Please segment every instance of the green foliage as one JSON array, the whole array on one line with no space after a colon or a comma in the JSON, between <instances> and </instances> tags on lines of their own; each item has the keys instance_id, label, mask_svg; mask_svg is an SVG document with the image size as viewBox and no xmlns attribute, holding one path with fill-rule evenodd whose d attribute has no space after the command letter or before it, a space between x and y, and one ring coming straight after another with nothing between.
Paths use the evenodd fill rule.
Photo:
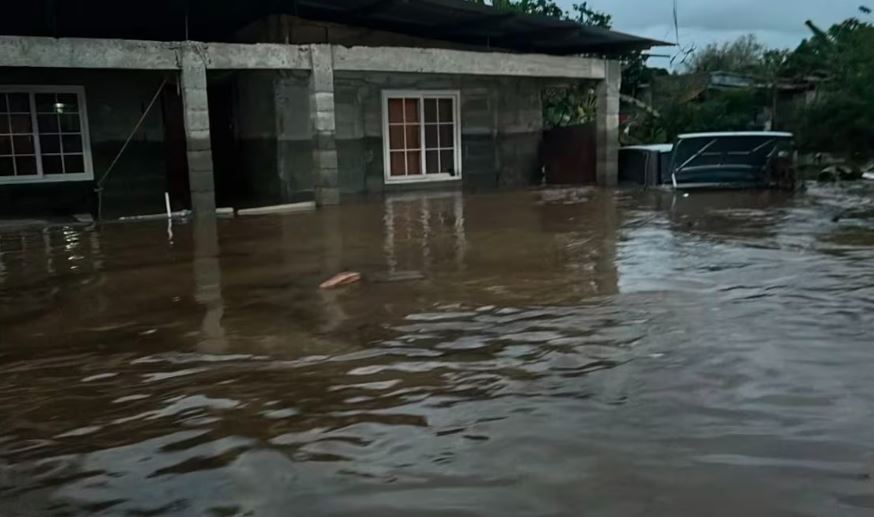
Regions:
<instances>
[{"instance_id":1,"label":"green foliage","mask_svg":"<svg viewBox=\"0 0 874 517\"><path fill-rule=\"evenodd\" d=\"M472 0L483 5L487 3L499 9L514 11L527 14L534 14L564 19L577 22L583 25L591 25L606 28L610 28L612 24L612 16L608 14L591 9L586 2L574 4L569 12L564 11L554 0L493 0L489 3L482 0Z\"/></svg>"},{"instance_id":2,"label":"green foliage","mask_svg":"<svg viewBox=\"0 0 874 517\"><path fill-rule=\"evenodd\" d=\"M754 74L762 64L766 48L754 35L750 34L741 37L734 41L721 44L712 44L699 51L695 52L687 63L687 71L691 73L718 72L718 71L742 74Z\"/></svg>"},{"instance_id":3,"label":"green foliage","mask_svg":"<svg viewBox=\"0 0 874 517\"><path fill-rule=\"evenodd\" d=\"M797 131L801 145L809 150L839 153L853 159L866 159L874 156L874 25L855 19L849 19L823 31L810 24L814 33L812 37L802 43L788 61L787 72L796 76L813 76L823 79L816 101L803 112Z\"/></svg>"},{"instance_id":4,"label":"green foliage","mask_svg":"<svg viewBox=\"0 0 874 517\"><path fill-rule=\"evenodd\" d=\"M679 134L689 132L725 131L744 131L758 128L756 121L768 96L763 92L755 90L738 90L732 91L711 92L705 100L695 102L675 103L665 106L661 112L661 128L665 141L671 141Z\"/></svg>"},{"instance_id":5,"label":"green foliage","mask_svg":"<svg viewBox=\"0 0 874 517\"><path fill-rule=\"evenodd\" d=\"M552 127L579 124L594 120L596 109L596 99L591 85L580 83L566 88L551 88L546 90L543 97L545 126ZM553 17L575 22L581 24L609 29L612 25L612 16L589 7L588 2L573 4L570 10L566 11L553 0L493 0L489 2L482 0L472 0L482 4L488 3L497 8L524 13ZM641 52L633 52L619 57L624 63L623 92L634 92L636 88L647 76L648 70L645 64L646 59Z\"/></svg>"}]
</instances>

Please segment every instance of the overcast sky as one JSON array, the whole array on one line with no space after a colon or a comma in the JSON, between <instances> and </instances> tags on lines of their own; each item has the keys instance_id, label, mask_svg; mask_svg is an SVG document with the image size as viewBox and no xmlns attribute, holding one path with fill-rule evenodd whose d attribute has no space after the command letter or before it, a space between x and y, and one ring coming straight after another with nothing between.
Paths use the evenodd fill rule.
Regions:
<instances>
[{"instance_id":1,"label":"overcast sky","mask_svg":"<svg viewBox=\"0 0 874 517\"><path fill-rule=\"evenodd\" d=\"M808 18L824 28L849 17L860 16L858 8L861 4L874 8L874 0L678 0L680 43L685 47L694 46L699 49L710 43L732 40L744 34L753 33L769 46L783 48L794 48L810 33L803 24ZM589 0L589 6L613 15L615 30L672 42L676 39L672 20L673 0ZM669 47L653 49L655 53L669 54L677 51ZM583 0L556 0L566 8ZM652 65L668 66L668 59L653 59Z\"/></svg>"}]
</instances>

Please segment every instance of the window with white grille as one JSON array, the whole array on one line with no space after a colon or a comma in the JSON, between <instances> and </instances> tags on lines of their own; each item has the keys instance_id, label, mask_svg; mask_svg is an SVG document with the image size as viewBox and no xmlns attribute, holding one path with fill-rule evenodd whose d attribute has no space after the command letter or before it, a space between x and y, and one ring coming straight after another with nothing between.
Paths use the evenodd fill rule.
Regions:
<instances>
[{"instance_id":1,"label":"window with white grille","mask_svg":"<svg viewBox=\"0 0 874 517\"><path fill-rule=\"evenodd\" d=\"M385 177L387 182L403 182L460 179L461 175L459 94L454 91L434 91L430 92L410 91L385 91L383 95Z\"/></svg>"},{"instance_id":2,"label":"window with white grille","mask_svg":"<svg viewBox=\"0 0 874 517\"><path fill-rule=\"evenodd\" d=\"M84 88L73 86L0 86L0 183L19 183L87 180L94 179L87 128Z\"/></svg>"}]
</instances>

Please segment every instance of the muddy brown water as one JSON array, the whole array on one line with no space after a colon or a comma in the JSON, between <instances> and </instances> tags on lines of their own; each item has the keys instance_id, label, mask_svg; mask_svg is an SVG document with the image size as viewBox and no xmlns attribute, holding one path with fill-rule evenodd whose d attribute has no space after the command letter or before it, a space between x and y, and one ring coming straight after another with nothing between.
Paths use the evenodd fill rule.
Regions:
<instances>
[{"instance_id":1,"label":"muddy brown water","mask_svg":"<svg viewBox=\"0 0 874 517\"><path fill-rule=\"evenodd\" d=\"M575 189L503 193L409 195L295 215L254 217L167 227L163 222L0 231L0 516L76 515L439 516L872 516L874 508L874 187L818 187L794 196L769 192L703 193L684 198L669 194ZM320 291L319 282L342 270L361 271L365 281L336 291Z\"/></svg>"}]
</instances>

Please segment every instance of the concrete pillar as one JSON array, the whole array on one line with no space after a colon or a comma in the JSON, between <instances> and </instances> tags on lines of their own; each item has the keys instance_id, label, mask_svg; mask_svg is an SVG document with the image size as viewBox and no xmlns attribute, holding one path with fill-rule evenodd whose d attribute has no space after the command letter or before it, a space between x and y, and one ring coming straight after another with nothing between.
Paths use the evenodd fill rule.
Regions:
<instances>
[{"instance_id":1,"label":"concrete pillar","mask_svg":"<svg viewBox=\"0 0 874 517\"><path fill-rule=\"evenodd\" d=\"M313 132L314 151L313 160L316 201L319 205L339 204L338 163L335 135L336 129L334 91L333 53L330 45L310 45L312 64L310 82L310 109Z\"/></svg>"},{"instance_id":2,"label":"concrete pillar","mask_svg":"<svg viewBox=\"0 0 874 517\"><path fill-rule=\"evenodd\" d=\"M207 89L206 65L204 54L197 44L186 44L180 51L181 96L183 101L184 119L187 147L187 157L192 209L195 217L215 217L215 195L213 166L211 148Z\"/></svg>"},{"instance_id":3,"label":"concrete pillar","mask_svg":"<svg viewBox=\"0 0 874 517\"><path fill-rule=\"evenodd\" d=\"M621 78L621 65L620 61L607 60L605 64L606 78L599 82L597 90L597 151L596 174L598 184L604 186L615 186L618 182L619 119Z\"/></svg>"}]
</instances>

